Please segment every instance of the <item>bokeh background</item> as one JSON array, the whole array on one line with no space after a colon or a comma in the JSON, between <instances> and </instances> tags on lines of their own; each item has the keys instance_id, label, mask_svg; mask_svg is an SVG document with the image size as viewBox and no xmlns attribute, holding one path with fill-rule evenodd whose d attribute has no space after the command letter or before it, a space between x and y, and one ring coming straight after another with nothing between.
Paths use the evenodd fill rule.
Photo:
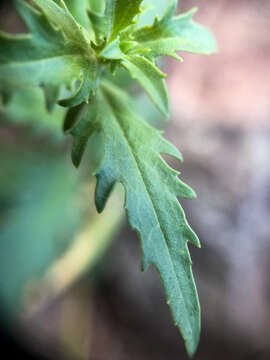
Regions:
<instances>
[{"instance_id":1,"label":"bokeh background","mask_svg":"<svg viewBox=\"0 0 270 360\"><path fill-rule=\"evenodd\" d=\"M20 341L31 350L50 359L107 360L172 360L187 359L182 340L173 324L159 279L155 271L151 269L143 275L140 271L141 253L137 237L126 225L122 211L123 194L121 188L117 188L104 214L98 217L92 206L94 182L85 180L91 166L85 161L80 172L73 169L69 159L69 142L53 139L51 130L44 131L43 124L32 129L33 120L21 113L20 126L2 121L0 129L0 226L1 230L0 277L0 297L6 322ZM169 59L164 66L168 76L167 82L172 100L172 118L164 134L183 152L185 163L173 165L182 172L182 178L196 190L199 199L182 201L190 223L201 239L202 249L190 248L195 276L202 308L202 334L200 346L195 358L199 360L233 359L242 360L265 360L270 358L270 155L270 74L270 0L199 0L181 0L179 10L186 10L193 6L200 7L195 19L211 28L217 37L219 53L208 57L184 54L184 64ZM22 26L8 4L0 6L0 25L10 31L22 30ZM160 121L143 96L136 105L154 122ZM49 121L61 132L60 126L43 114L44 124ZM161 0L156 2L161 12L168 2ZM25 94L17 102L29 101L29 97ZM35 94L39 102L42 94Z\"/></svg>"}]
</instances>

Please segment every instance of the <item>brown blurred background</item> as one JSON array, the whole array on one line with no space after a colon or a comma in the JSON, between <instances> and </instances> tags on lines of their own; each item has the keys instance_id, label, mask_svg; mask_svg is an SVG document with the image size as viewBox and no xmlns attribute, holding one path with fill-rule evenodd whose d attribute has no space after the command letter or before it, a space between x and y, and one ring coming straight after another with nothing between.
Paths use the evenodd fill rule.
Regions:
<instances>
[{"instance_id":1,"label":"brown blurred background","mask_svg":"<svg viewBox=\"0 0 270 360\"><path fill-rule=\"evenodd\" d=\"M198 1L187 0L178 2L182 11L194 6L200 7L195 19L214 30L219 46L219 53L208 57L183 53L184 63L180 64L173 60L169 60L165 69L168 73L168 85L172 100L172 119L165 134L183 153L186 162L180 166L175 164L182 173L182 178L196 190L199 199L192 201L182 201L190 223L201 239L202 249L198 250L190 246L195 276L202 308L202 336L199 349L195 359L202 360L230 359L245 360L270 360L270 167L269 163L270 145L270 129L269 125L270 109L270 2L266 0L202 0ZM142 275L140 271L140 254L139 242L135 234L126 227L117 236L112 246L95 271L87 274L45 307L36 311L25 312L22 323L30 334L29 343L32 347L38 337L44 353L51 354L52 358L69 358L68 353L76 354L75 358L94 360L178 360L187 358L181 339L172 322L159 279L155 271L151 270Z\"/></svg>"}]
</instances>

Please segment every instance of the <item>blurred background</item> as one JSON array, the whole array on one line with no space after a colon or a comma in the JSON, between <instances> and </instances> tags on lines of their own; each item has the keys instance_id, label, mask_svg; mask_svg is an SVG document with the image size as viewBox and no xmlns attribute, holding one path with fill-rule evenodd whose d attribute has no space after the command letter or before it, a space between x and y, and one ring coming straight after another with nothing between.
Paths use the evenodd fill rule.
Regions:
<instances>
[{"instance_id":1,"label":"blurred background","mask_svg":"<svg viewBox=\"0 0 270 360\"><path fill-rule=\"evenodd\" d=\"M152 268L142 275L140 271L140 245L135 233L128 229L122 211L123 195L121 187L116 189L104 213L98 216L92 205L94 182L88 175L99 154L94 154L91 164L85 161L80 171L73 169L69 156L70 144L61 134L61 125L53 119L61 117L61 109L57 108L53 115L41 114L38 124L26 113L18 112L19 104L28 102L33 107L33 96L38 104L43 102L42 92L24 93L14 99L7 112L1 111L0 144L0 294L3 324L8 324L12 335L24 347L45 359L112 360L172 360L187 359L182 340L172 321L157 273ZM180 64L173 60L167 60L164 71L168 73L167 81L172 101L172 119L166 126L166 136L181 150L185 159L184 164L172 164L183 173L181 178L196 190L199 199L181 201L190 223L200 238L203 248L199 250L190 246L194 272L202 308L202 334L200 346L194 359L203 360L226 359L261 360L270 359L270 140L270 86L269 75L270 53L270 2L266 0L199 0L181 0L178 9L183 11L198 5L199 10L194 19L211 28L217 37L219 53L208 57L183 53L184 63ZM7 2L0 5L0 27L13 32L21 30L22 26ZM160 120L145 97L139 97L137 105L138 109L143 107L149 121L160 125ZM167 0L158 0L157 4L160 12L166 7ZM96 147L94 140L88 151L90 157Z\"/></svg>"}]
</instances>

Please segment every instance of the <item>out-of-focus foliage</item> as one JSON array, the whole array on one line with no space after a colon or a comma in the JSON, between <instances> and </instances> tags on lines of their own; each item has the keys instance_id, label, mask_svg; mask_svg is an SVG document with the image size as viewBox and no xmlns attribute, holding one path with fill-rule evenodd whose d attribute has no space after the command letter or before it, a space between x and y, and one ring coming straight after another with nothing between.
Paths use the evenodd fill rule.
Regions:
<instances>
[{"instance_id":1,"label":"out-of-focus foliage","mask_svg":"<svg viewBox=\"0 0 270 360\"><path fill-rule=\"evenodd\" d=\"M22 92L19 92L14 95L8 105L0 107L0 112L1 122L4 124L12 124L15 126L23 126L28 127L29 131L33 131L37 135L50 134L50 138L60 141L63 140L63 135L61 130L62 126L62 122L66 111L65 109L57 105L54 107L53 111L49 112L46 107L43 92L39 87L34 89L26 89Z\"/></svg>"},{"instance_id":2,"label":"out-of-focus foliage","mask_svg":"<svg viewBox=\"0 0 270 360\"><path fill-rule=\"evenodd\" d=\"M26 282L39 277L44 273L57 257L62 254L84 221L85 206L80 199L80 191L74 192L79 187L83 185L79 175L73 172L66 155L38 148L23 146L17 148L1 145L0 158L1 162L0 183L0 225L1 229L0 236L0 296L2 303L13 311L17 311Z\"/></svg>"}]
</instances>

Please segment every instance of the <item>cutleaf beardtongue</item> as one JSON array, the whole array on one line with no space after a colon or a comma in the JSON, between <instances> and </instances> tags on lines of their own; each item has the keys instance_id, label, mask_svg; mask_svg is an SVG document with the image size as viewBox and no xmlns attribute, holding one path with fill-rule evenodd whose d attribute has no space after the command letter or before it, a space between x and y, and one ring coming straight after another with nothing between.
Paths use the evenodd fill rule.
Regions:
<instances>
[{"instance_id":1,"label":"cutleaf beardtongue","mask_svg":"<svg viewBox=\"0 0 270 360\"><path fill-rule=\"evenodd\" d=\"M16 8L29 30L29 34L11 35L0 32L0 84L1 106L5 106L13 94L22 92L26 89L42 88L49 111L57 103L68 108L64 123L64 132L73 136L72 159L75 166L79 166L88 141L97 132L102 135L103 157L95 173L97 180L95 200L97 209L101 213L116 181L123 184L126 194L125 208L130 226L139 234L143 252L142 269L146 270L149 265L153 265L159 273L175 323L182 335L189 355L193 356L199 343L200 329L200 307L191 269L191 261L187 245L188 241L200 247L198 239L188 224L178 197L192 198L196 196L193 190L179 179L179 173L171 168L160 155L167 154L182 162L182 156L176 148L164 139L159 131L151 127L134 112L133 105L126 93L106 78L108 72L122 68L143 87L155 106L168 118L170 108L164 73L156 66L156 57L168 55L181 60L176 51L182 51L209 54L217 50L216 42L210 31L192 20L195 9L176 16L177 0L170 1L168 7L163 16L147 26L139 27L138 22L142 0L31 0L32 5L22 0L15 0Z\"/></svg>"}]
</instances>

